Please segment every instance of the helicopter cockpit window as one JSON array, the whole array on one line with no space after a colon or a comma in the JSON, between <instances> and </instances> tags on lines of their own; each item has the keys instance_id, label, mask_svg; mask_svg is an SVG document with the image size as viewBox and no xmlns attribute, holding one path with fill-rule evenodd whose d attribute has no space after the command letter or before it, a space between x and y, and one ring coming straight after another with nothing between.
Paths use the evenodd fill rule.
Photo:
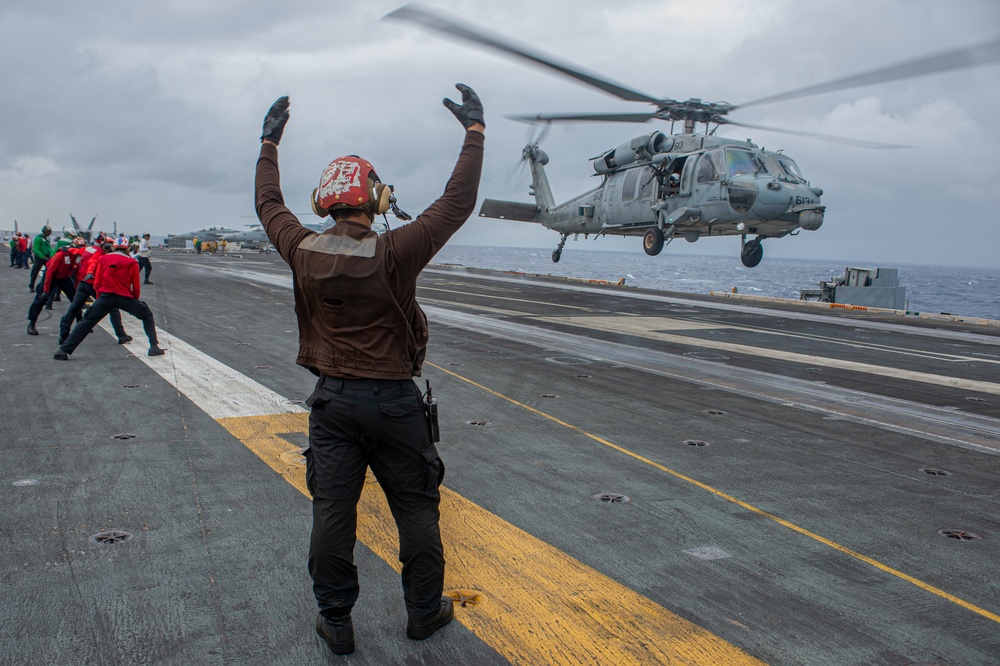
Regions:
<instances>
[{"instance_id":1,"label":"helicopter cockpit window","mask_svg":"<svg viewBox=\"0 0 1000 666\"><path fill-rule=\"evenodd\" d=\"M748 174L753 175L763 170L762 166L751 151L727 149L726 153L728 172L731 177Z\"/></svg>"},{"instance_id":2,"label":"helicopter cockpit window","mask_svg":"<svg viewBox=\"0 0 1000 666\"><path fill-rule=\"evenodd\" d=\"M640 174L644 171L640 169L631 169L626 173L622 188L622 201L630 201L636 198L636 184Z\"/></svg>"},{"instance_id":3,"label":"helicopter cockpit window","mask_svg":"<svg viewBox=\"0 0 1000 666\"><path fill-rule=\"evenodd\" d=\"M725 172L725 168L722 151L716 150L705 153L700 159L698 168L697 183L703 183L718 180L720 174Z\"/></svg>"},{"instance_id":4,"label":"helicopter cockpit window","mask_svg":"<svg viewBox=\"0 0 1000 666\"><path fill-rule=\"evenodd\" d=\"M641 199L653 197L652 196L654 177L654 173L651 168L645 167L640 171L639 190L637 198Z\"/></svg>"},{"instance_id":5,"label":"helicopter cockpit window","mask_svg":"<svg viewBox=\"0 0 1000 666\"><path fill-rule=\"evenodd\" d=\"M788 176L794 180L804 182L805 181L794 160L789 157L782 155L777 155L776 157L779 163Z\"/></svg>"}]
</instances>

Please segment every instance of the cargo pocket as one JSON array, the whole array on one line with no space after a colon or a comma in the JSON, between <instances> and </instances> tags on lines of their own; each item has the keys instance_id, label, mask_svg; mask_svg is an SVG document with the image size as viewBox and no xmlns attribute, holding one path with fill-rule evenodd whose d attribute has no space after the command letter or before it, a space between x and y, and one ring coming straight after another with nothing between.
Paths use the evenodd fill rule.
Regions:
<instances>
[{"instance_id":1,"label":"cargo pocket","mask_svg":"<svg viewBox=\"0 0 1000 666\"><path fill-rule=\"evenodd\" d=\"M321 386L317 386L317 387L310 396L306 399L305 404L311 409L321 409L325 403L329 401L330 397L330 392Z\"/></svg>"},{"instance_id":2,"label":"cargo pocket","mask_svg":"<svg viewBox=\"0 0 1000 666\"><path fill-rule=\"evenodd\" d=\"M412 396L406 396L405 398L388 402L383 402L379 404L379 411L386 416L397 419L401 419L409 416L415 412L423 412L422 404Z\"/></svg>"},{"instance_id":3,"label":"cargo pocket","mask_svg":"<svg viewBox=\"0 0 1000 666\"><path fill-rule=\"evenodd\" d=\"M436 448L433 444L420 452L426 463L426 490L433 491L437 489L443 481L445 474L445 466L438 453Z\"/></svg>"}]
</instances>

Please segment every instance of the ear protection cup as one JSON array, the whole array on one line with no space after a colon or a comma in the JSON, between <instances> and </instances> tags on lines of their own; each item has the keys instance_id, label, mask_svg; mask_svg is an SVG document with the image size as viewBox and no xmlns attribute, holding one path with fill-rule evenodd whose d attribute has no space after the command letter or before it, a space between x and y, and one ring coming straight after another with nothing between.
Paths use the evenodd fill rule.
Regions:
<instances>
[{"instance_id":1,"label":"ear protection cup","mask_svg":"<svg viewBox=\"0 0 1000 666\"><path fill-rule=\"evenodd\" d=\"M386 213L390 208L392 201L392 192L389 186L380 182L376 182L374 186L373 200L378 203L374 206L376 215L381 215Z\"/></svg>"},{"instance_id":2,"label":"ear protection cup","mask_svg":"<svg viewBox=\"0 0 1000 666\"><path fill-rule=\"evenodd\" d=\"M325 217L329 215L329 211L321 207L318 201L318 188L314 189L310 199L313 212L318 216Z\"/></svg>"}]
</instances>

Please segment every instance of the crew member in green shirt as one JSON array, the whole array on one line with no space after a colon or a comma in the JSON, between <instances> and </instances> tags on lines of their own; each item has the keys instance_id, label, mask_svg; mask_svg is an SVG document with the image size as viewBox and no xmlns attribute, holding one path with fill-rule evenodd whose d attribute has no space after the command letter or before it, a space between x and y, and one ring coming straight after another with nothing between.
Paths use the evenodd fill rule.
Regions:
<instances>
[{"instance_id":1,"label":"crew member in green shirt","mask_svg":"<svg viewBox=\"0 0 1000 666\"><path fill-rule=\"evenodd\" d=\"M36 279L40 270L53 255L53 250L50 239L52 232L52 228L46 225L38 235L34 238L33 245L33 254L34 260L29 279L29 290L34 292Z\"/></svg>"}]
</instances>

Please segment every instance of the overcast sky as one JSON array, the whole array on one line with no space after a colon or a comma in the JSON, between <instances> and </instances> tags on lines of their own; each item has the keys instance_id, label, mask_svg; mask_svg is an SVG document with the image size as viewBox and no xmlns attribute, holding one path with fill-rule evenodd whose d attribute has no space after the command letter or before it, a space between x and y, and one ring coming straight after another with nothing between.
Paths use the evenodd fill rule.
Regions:
<instances>
[{"instance_id":1,"label":"overcast sky","mask_svg":"<svg viewBox=\"0 0 1000 666\"><path fill-rule=\"evenodd\" d=\"M479 196L527 201L527 177L515 169L528 133L503 115L540 112L647 111L648 105L628 103L542 70L405 24L378 20L404 2L178 0L156 3L115 0L6 0L0 9L0 81L6 102L0 129L0 228L37 230L47 219L59 230L73 213L82 223L97 215L96 227L165 235L217 224L237 228L253 222L253 175L262 118L275 97L291 97L291 117L280 148L283 189L289 206L310 222L308 197L328 161L354 152L371 159L383 180L394 183L402 208L416 214L440 194L461 145L463 129L439 102L461 80L481 94L487 117L487 158ZM868 0L534 1L430 0L424 4L655 96L739 103L941 50L984 42L1000 33L1000 2L983 1ZM749 129L723 128L720 133L792 154L811 183L824 189L827 214L821 230L765 243L768 257L844 258L856 261L996 266L1000 245L996 163L1000 156L1000 65L994 65L740 110L734 120L916 146L902 151L865 150ZM553 192L559 202L594 186L589 158L643 133L670 125L585 124L555 126L545 141ZM532 225L472 218L452 243L555 248L559 235ZM738 255L738 237L673 243L657 261L675 252ZM641 238L580 241L568 247L640 251Z\"/></svg>"}]
</instances>

